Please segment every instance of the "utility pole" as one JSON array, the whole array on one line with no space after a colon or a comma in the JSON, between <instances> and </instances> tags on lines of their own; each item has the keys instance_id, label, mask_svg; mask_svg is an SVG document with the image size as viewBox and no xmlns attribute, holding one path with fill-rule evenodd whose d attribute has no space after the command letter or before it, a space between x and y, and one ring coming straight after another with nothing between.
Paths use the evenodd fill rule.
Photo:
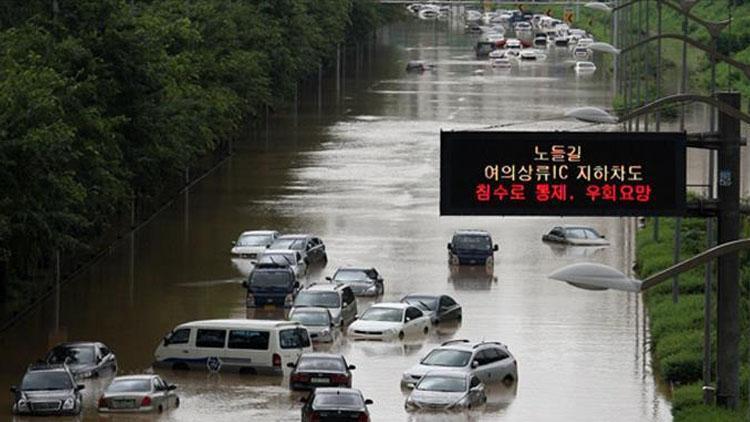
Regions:
<instances>
[{"instance_id":1,"label":"utility pole","mask_svg":"<svg viewBox=\"0 0 750 422\"><path fill-rule=\"evenodd\" d=\"M739 362L740 356L739 343L740 339L739 304L740 293L739 284L739 257L737 252L718 258L717 302L717 404L730 409L737 409L739 402ZM718 196L719 200L718 215L718 244L739 239L740 225L739 199L740 195L740 121L719 111L718 127L721 143L718 153ZM718 100L739 111L741 106L740 95L736 93L721 92L717 94Z\"/></svg>"}]
</instances>

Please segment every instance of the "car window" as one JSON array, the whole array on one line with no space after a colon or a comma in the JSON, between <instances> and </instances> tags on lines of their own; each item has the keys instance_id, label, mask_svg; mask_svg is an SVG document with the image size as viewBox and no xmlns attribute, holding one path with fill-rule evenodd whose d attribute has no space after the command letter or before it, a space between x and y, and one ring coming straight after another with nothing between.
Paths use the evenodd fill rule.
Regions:
<instances>
[{"instance_id":1,"label":"car window","mask_svg":"<svg viewBox=\"0 0 750 422\"><path fill-rule=\"evenodd\" d=\"M270 335L268 331L246 330L231 330L229 333L228 348L233 349L260 350L267 350L269 345L269 339Z\"/></svg>"},{"instance_id":2,"label":"car window","mask_svg":"<svg viewBox=\"0 0 750 422\"><path fill-rule=\"evenodd\" d=\"M310 341L306 329L300 328L291 329L281 330L279 333L279 341L281 349L292 349L310 347Z\"/></svg>"},{"instance_id":3,"label":"car window","mask_svg":"<svg viewBox=\"0 0 750 422\"><path fill-rule=\"evenodd\" d=\"M334 394L328 393L323 394L316 394L313 400L312 406L315 408L320 407L326 407L333 406L340 407L361 408L365 407L364 401L360 395L355 393L338 393Z\"/></svg>"},{"instance_id":4,"label":"car window","mask_svg":"<svg viewBox=\"0 0 750 422\"><path fill-rule=\"evenodd\" d=\"M481 350L476 353L474 361L475 360L476 360L480 366L486 365L486 364L490 363L490 358L487 353L486 350Z\"/></svg>"},{"instance_id":5,"label":"car window","mask_svg":"<svg viewBox=\"0 0 750 422\"><path fill-rule=\"evenodd\" d=\"M322 292L308 291L301 291L296 298L293 307L321 307L333 309L338 309L341 305L341 298L339 294L340 293L327 291Z\"/></svg>"},{"instance_id":6,"label":"car window","mask_svg":"<svg viewBox=\"0 0 750 422\"><path fill-rule=\"evenodd\" d=\"M418 309L414 307L408 307L405 314L407 320L413 320L423 316L423 312Z\"/></svg>"},{"instance_id":7,"label":"car window","mask_svg":"<svg viewBox=\"0 0 750 422\"><path fill-rule=\"evenodd\" d=\"M566 230L566 237L574 239L586 239L586 234L584 230L580 229L570 229Z\"/></svg>"},{"instance_id":8,"label":"car window","mask_svg":"<svg viewBox=\"0 0 750 422\"><path fill-rule=\"evenodd\" d=\"M41 371L37 372L27 372L21 383L21 389L25 391L42 390L65 390L73 388L73 381L68 373L61 371Z\"/></svg>"},{"instance_id":9,"label":"car window","mask_svg":"<svg viewBox=\"0 0 750 422\"><path fill-rule=\"evenodd\" d=\"M457 249L480 250L488 251L492 249L492 245L490 237L485 235L454 235L452 243L453 247Z\"/></svg>"},{"instance_id":10,"label":"car window","mask_svg":"<svg viewBox=\"0 0 750 422\"><path fill-rule=\"evenodd\" d=\"M120 379L115 381L114 381L107 387L106 392L109 393L117 393L140 392L146 392L151 391L151 385L147 379Z\"/></svg>"},{"instance_id":11,"label":"car window","mask_svg":"<svg viewBox=\"0 0 750 422\"><path fill-rule=\"evenodd\" d=\"M158 391L163 389L159 383L156 379L152 379L152 383L153 389L154 390Z\"/></svg>"},{"instance_id":12,"label":"car window","mask_svg":"<svg viewBox=\"0 0 750 422\"><path fill-rule=\"evenodd\" d=\"M250 276L249 283L252 288L260 288L277 287L286 288L293 282L294 278L293 274L286 270L282 271L275 270L269 271L263 270L265 271L253 271Z\"/></svg>"},{"instance_id":13,"label":"car window","mask_svg":"<svg viewBox=\"0 0 750 422\"><path fill-rule=\"evenodd\" d=\"M600 237L600 235L596 232L594 230L588 229L584 231L586 232L588 238L591 239L599 239Z\"/></svg>"},{"instance_id":14,"label":"car window","mask_svg":"<svg viewBox=\"0 0 750 422\"><path fill-rule=\"evenodd\" d=\"M57 346L49 353L47 361L51 364L60 364L64 363L73 364L95 363L96 352L94 347L87 345L84 346L70 345L65 346Z\"/></svg>"},{"instance_id":15,"label":"car window","mask_svg":"<svg viewBox=\"0 0 750 422\"><path fill-rule=\"evenodd\" d=\"M224 346L226 335L226 330L206 329L197 329L196 347L211 348L223 348Z\"/></svg>"},{"instance_id":16,"label":"car window","mask_svg":"<svg viewBox=\"0 0 750 422\"><path fill-rule=\"evenodd\" d=\"M503 350L501 349L496 349L496 353L498 354L498 360L503 360L509 358L509 354Z\"/></svg>"},{"instance_id":17,"label":"car window","mask_svg":"<svg viewBox=\"0 0 750 422\"><path fill-rule=\"evenodd\" d=\"M190 333L190 329L178 329L169 336L167 340L166 345L175 344L187 344L189 340Z\"/></svg>"},{"instance_id":18,"label":"car window","mask_svg":"<svg viewBox=\"0 0 750 422\"><path fill-rule=\"evenodd\" d=\"M108 355L109 353L110 355L110 351L106 346L102 346L100 349L100 355L103 357Z\"/></svg>"},{"instance_id":19,"label":"car window","mask_svg":"<svg viewBox=\"0 0 750 422\"><path fill-rule=\"evenodd\" d=\"M440 301L441 305L439 305L443 308L451 307L455 305L456 303L453 299L447 296L443 296Z\"/></svg>"}]
</instances>

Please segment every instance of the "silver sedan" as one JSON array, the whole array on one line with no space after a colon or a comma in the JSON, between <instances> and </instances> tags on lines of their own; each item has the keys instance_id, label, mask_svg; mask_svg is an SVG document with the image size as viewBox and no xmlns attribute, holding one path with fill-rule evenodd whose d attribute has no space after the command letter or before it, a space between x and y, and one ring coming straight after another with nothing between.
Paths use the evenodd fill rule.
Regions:
<instances>
[{"instance_id":1,"label":"silver sedan","mask_svg":"<svg viewBox=\"0 0 750 422\"><path fill-rule=\"evenodd\" d=\"M176 385L166 383L159 375L135 375L133 376L123 376L114 378L101 397L98 402L98 409L100 413L122 412L127 413L147 413L156 412L160 413L169 409L179 407L180 401L175 391Z\"/></svg>"},{"instance_id":2,"label":"silver sedan","mask_svg":"<svg viewBox=\"0 0 750 422\"><path fill-rule=\"evenodd\" d=\"M405 403L405 410L410 411L461 411L475 408L487 402L484 385L475 374L446 370L436 370L425 374L408 397Z\"/></svg>"}]
</instances>

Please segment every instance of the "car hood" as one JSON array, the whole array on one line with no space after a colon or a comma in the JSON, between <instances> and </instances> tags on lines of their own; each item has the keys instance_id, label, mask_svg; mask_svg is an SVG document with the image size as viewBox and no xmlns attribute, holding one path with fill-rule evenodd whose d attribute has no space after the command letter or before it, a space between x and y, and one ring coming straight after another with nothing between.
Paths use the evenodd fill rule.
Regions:
<instances>
[{"instance_id":1,"label":"car hood","mask_svg":"<svg viewBox=\"0 0 750 422\"><path fill-rule=\"evenodd\" d=\"M74 396L74 390L36 390L32 391L25 391L21 393L29 400L63 400Z\"/></svg>"},{"instance_id":2,"label":"car hood","mask_svg":"<svg viewBox=\"0 0 750 422\"><path fill-rule=\"evenodd\" d=\"M411 392L410 399L413 401L419 403L449 405L455 403L465 396L466 392L448 392L426 391L415 390Z\"/></svg>"},{"instance_id":3,"label":"car hood","mask_svg":"<svg viewBox=\"0 0 750 422\"><path fill-rule=\"evenodd\" d=\"M423 377L427 372L438 369L442 371L442 370L446 370L459 372L463 372L467 369L463 367L458 367L434 366L430 366L421 364L417 364L406 371L404 375Z\"/></svg>"},{"instance_id":4,"label":"car hood","mask_svg":"<svg viewBox=\"0 0 750 422\"><path fill-rule=\"evenodd\" d=\"M231 250L232 253L239 254L247 254L254 253L258 254L268 249L264 246L234 246Z\"/></svg>"},{"instance_id":5,"label":"car hood","mask_svg":"<svg viewBox=\"0 0 750 422\"><path fill-rule=\"evenodd\" d=\"M85 363L81 364L69 364L68 367L70 371L74 374L78 374L84 372L88 372L92 371L97 368L96 364L90 363Z\"/></svg>"},{"instance_id":6,"label":"car hood","mask_svg":"<svg viewBox=\"0 0 750 422\"><path fill-rule=\"evenodd\" d=\"M358 320L350 325L350 329L369 330L382 331L394 328L398 329L402 327L402 323L398 322L374 321L368 321Z\"/></svg>"}]
</instances>

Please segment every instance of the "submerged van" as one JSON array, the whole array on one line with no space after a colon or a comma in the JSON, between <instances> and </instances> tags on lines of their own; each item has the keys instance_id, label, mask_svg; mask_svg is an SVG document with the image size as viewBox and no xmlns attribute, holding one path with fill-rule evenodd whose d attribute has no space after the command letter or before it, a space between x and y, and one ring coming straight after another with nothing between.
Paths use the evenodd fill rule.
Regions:
<instances>
[{"instance_id":1,"label":"submerged van","mask_svg":"<svg viewBox=\"0 0 750 422\"><path fill-rule=\"evenodd\" d=\"M290 266L273 263L258 263L249 275L248 280L243 282L243 286L247 289L247 294L246 299L247 307L254 308L274 308L283 307L290 308L299 291L301 286L297 279L295 272Z\"/></svg>"},{"instance_id":2,"label":"submerged van","mask_svg":"<svg viewBox=\"0 0 750 422\"><path fill-rule=\"evenodd\" d=\"M494 263L494 252L499 250L497 244L493 244L491 236L488 232L479 230L459 230L454 233L451 243L447 244L448 252L449 264L454 265L485 265L492 266Z\"/></svg>"},{"instance_id":3,"label":"submerged van","mask_svg":"<svg viewBox=\"0 0 750 422\"><path fill-rule=\"evenodd\" d=\"M179 325L166 335L156 349L154 366L175 369L202 369L216 372L221 371L248 373L280 374L287 363L296 361L302 353L312 351L312 345L307 329L297 321L226 319L189 322Z\"/></svg>"}]
</instances>

